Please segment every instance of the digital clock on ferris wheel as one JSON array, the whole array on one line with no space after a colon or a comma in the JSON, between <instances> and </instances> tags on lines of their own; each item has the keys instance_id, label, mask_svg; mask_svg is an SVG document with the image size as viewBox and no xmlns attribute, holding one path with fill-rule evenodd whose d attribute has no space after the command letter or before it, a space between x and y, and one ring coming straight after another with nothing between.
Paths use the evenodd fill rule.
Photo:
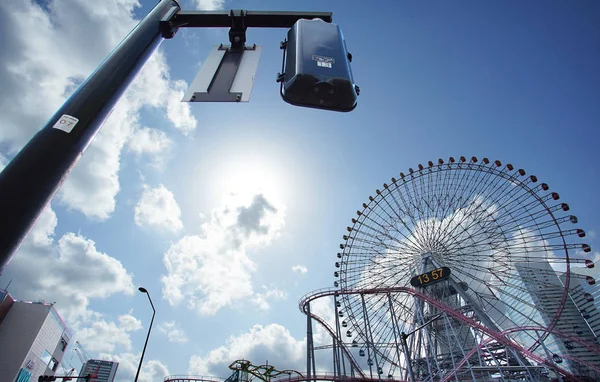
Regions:
<instances>
[{"instance_id":1,"label":"digital clock on ferris wheel","mask_svg":"<svg viewBox=\"0 0 600 382\"><path fill-rule=\"evenodd\" d=\"M450 268L446 267L441 267L425 273L415 276L410 280L410 284L414 287L422 287L430 285L448 279L451 273Z\"/></svg>"}]
</instances>

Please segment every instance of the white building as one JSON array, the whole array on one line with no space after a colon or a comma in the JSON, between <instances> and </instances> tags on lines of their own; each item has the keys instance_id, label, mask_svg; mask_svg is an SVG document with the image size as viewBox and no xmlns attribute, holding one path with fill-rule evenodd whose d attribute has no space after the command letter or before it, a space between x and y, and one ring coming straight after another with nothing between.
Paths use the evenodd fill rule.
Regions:
<instances>
[{"instance_id":1,"label":"white building","mask_svg":"<svg viewBox=\"0 0 600 382\"><path fill-rule=\"evenodd\" d=\"M90 359L82 366L81 373L78 375L81 377L88 375L92 375L94 377L90 379L90 382L113 382L116 375L117 370L118 366L118 362Z\"/></svg>"},{"instance_id":2,"label":"white building","mask_svg":"<svg viewBox=\"0 0 600 382\"><path fill-rule=\"evenodd\" d=\"M561 307L565 290L564 284L565 278L564 274L559 277L548 262L540 262L535 264L528 263L525 267L517 263L515 267L529 290L531 296L542 316L545 326L550 325L557 311L562 308L562 313L554 325L553 330L563 333L569 337L564 337L556 335L550 335L544 342L549 350L563 358L562 362L568 366L575 375L587 375L594 378L600 378L600 374L596 374L593 370L576 360L580 360L600 368L600 357L597 352L576 342L573 338L579 339L591 344L596 342L596 336L587 320L594 315L577 302L583 297L581 280L586 280L572 273L570 280L569 293L564 298L564 302Z\"/></svg>"},{"instance_id":3,"label":"white building","mask_svg":"<svg viewBox=\"0 0 600 382\"><path fill-rule=\"evenodd\" d=\"M591 269L585 268L572 268L572 276L570 280L570 293L574 303L576 304L589 327L596 337L595 342L599 345L600 329L600 267L596 267Z\"/></svg>"},{"instance_id":4,"label":"white building","mask_svg":"<svg viewBox=\"0 0 600 382\"><path fill-rule=\"evenodd\" d=\"M14 382L37 382L39 375L55 375L71 337L71 334L52 304L41 302L21 301L13 299L6 291L0 291L0 376L2 381Z\"/></svg>"}]
</instances>

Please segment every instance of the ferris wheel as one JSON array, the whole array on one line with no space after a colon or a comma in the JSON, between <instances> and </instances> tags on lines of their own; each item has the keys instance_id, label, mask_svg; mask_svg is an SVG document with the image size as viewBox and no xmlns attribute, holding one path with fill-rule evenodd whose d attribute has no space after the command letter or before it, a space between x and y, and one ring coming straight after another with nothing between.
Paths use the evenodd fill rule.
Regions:
<instances>
[{"instance_id":1,"label":"ferris wheel","mask_svg":"<svg viewBox=\"0 0 600 382\"><path fill-rule=\"evenodd\" d=\"M499 161L461 157L457 160L451 157L447 163L441 159L401 174L375 191L356 213L346 231L335 264L335 309L337 334L361 368L368 369L371 378L388 378L418 381L477 380L542 380L554 374L600 376L600 358L596 361L592 355L600 353L597 336L591 331L575 333L574 329L586 325L585 318L574 315L581 306L574 304L572 286L581 283L594 284L595 280L584 273L571 272L571 268L591 269L595 265L589 258L590 246L579 241L586 233L575 226L577 218L569 213L569 205L561 201L558 193L525 171Z\"/></svg>"}]
</instances>

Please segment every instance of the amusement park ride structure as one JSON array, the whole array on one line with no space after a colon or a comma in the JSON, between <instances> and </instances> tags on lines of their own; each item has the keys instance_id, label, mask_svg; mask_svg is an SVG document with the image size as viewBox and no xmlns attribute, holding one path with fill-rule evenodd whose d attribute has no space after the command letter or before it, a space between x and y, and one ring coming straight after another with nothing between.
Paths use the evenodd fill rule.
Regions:
<instances>
[{"instance_id":1,"label":"amusement park ride structure","mask_svg":"<svg viewBox=\"0 0 600 382\"><path fill-rule=\"evenodd\" d=\"M586 236L584 231L573 227L578 221L556 192L522 169L496 161L450 157L447 162L441 159L400 174L375 192L356 214L347 228L335 263L334 288L314 291L300 299L299 308L307 317L307 361L305 373L293 372L254 374L249 370L264 370L245 361L236 361L230 366L235 371L229 382L253 379L288 381L346 380L441 381L600 381L600 320L596 290L586 292L577 285L598 286L590 274L572 269L589 270L595 266L589 258L590 246L577 240ZM335 320L328 320L311 312L311 304L325 298L332 304ZM315 350L328 350L325 357L333 360L331 374L320 373ZM312 327L316 321L329 334L332 342L315 344Z\"/></svg>"}]
</instances>

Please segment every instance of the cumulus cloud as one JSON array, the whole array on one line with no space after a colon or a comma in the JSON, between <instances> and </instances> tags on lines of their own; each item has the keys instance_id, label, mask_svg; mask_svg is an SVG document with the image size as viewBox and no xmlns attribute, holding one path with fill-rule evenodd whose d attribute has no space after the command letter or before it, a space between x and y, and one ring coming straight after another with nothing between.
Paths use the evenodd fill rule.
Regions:
<instances>
[{"instance_id":1,"label":"cumulus cloud","mask_svg":"<svg viewBox=\"0 0 600 382\"><path fill-rule=\"evenodd\" d=\"M99 4L85 0L51 1L44 7L33 1L20 1L13 3L0 2L0 32L13 37L5 41L0 54L0 103L9 103L13 106L0 116L0 142L9 156L15 154L57 109L63 102L135 25L134 10L141 5L135 0L108 0ZM69 208L81 212L87 216L101 220L108 218L115 208L115 196L120 190L118 176L121 151L132 135L139 131L140 110L147 107L164 109L172 125L184 134L195 128L196 122L187 104L176 104L174 99L180 100L186 83L171 79L164 55L158 51L149 61L116 107L63 186L57 198ZM43 99L32 107L31 99ZM17 35L9 31L21 30Z\"/></svg>"},{"instance_id":2,"label":"cumulus cloud","mask_svg":"<svg viewBox=\"0 0 600 382\"><path fill-rule=\"evenodd\" d=\"M57 308L65 319L70 323L90 316L89 305L91 299L105 299L117 293L133 294L134 288L132 278L120 261L98 250L94 241L76 233L66 233L55 242L54 237L54 230L57 224L56 214L51 208L47 208L1 277L7 280L13 279L11 290L18 298L34 300L43 299L57 303Z\"/></svg>"},{"instance_id":3,"label":"cumulus cloud","mask_svg":"<svg viewBox=\"0 0 600 382\"><path fill-rule=\"evenodd\" d=\"M169 342L178 343L184 343L188 341L188 339L184 331L178 327L175 321L168 321L163 323L158 326L159 331L163 333L167 336Z\"/></svg>"},{"instance_id":4,"label":"cumulus cloud","mask_svg":"<svg viewBox=\"0 0 600 382\"><path fill-rule=\"evenodd\" d=\"M252 300L260 310L266 310L270 309L270 305L268 300L283 300L287 299L288 295L285 291L275 288L269 288L263 285L263 289L266 291L263 293L256 293L252 299Z\"/></svg>"},{"instance_id":5,"label":"cumulus cloud","mask_svg":"<svg viewBox=\"0 0 600 382\"><path fill-rule=\"evenodd\" d=\"M104 319L99 319L93 322L87 327L80 328L76 333L78 340L85 344L85 350L92 352L114 352L118 347L122 347L128 350L132 350L132 345L129 332L141 329L141 321L128 314L119 316L119 324L112 321L108 321Z\"/></svg>"},{"instance_id":6,"label":"cumulus cloud","mask_svg":"<svg viewBox=\"0 0 600 382\"><path fill-rule=\"evenodd\" d=\"M153 159L156 167L161 167L166 157L173 146L173 142L164 131L152 128L144 127L139 127L134 130L127 143L129 149L139 157L146 155Z\"/></svg>"},{"instance_id":7,"label":"cumulus cloud","mask_svg":"<svg viewBox=\"0 0 600 382\"><path fill-rule=\"evenodd\" d=\"M145 185L143 192L134 210L134 218L137 225L143 227L149 227L171 232L176 232L184 227L180 219L181 211L174 197L173 193L162 184L155 188L151 188Z\"/></svg>"},{"instance_id":8,"label":"cumulus cloud","mask_svg":"<svg viewBox=\"0 0 600 382\"><path fill-rule=\"evenodd\" d=\"M292 271L295 272L302 274L306 274L308 272L308 268L306 266L300 265L295 265L292 267Z\"/></svg>"},{"instance_id":9,"label":"cumulus cloud","mask_svg":"<svg viewBox=\"0 0 600 382\"><path fill-rule=\"evenodd\" d=\"M101 353L99 359L118 362L119 364L115 381L118 382L131 382L134 378L136 374L141 352L136 354L129 352L118 353L120 354ZM143 382L150 382L163 381L165 377L170 374L168 368L163 363L158 360L145 360L140 373L138 381Z\"/></svg>"},{"instance_id":10,"label":"cumulus cloud","mask_svg":"<svg viewBox=\"0 0 600 382\"><path fill-rule=\"evenodd\" d=\"M290 369L301 370L305 369L305 353L306 339L298 340L292 336L288 329L278 324L270 324L265 326L255 325L247 332L236 337L232 336L227 339L225 345L212 350L204 355L195 355L190 358L188 374L197 375L212 375L223 376L232 374L228 367L232 360L243 359L249 360L257 364L262 364L265 360L269 360L269 364L274 366L279 370Z\"/></svg>"},{"instance_id":11,"label":"cumulus cloud","mask_svg":"<svg viewBox=\"0 0 600 382\"><path fill-rule=\"evenodd\" d=\"M118 317L119 323L119 327L124 330L130 332L128 331L133 331L137 330L142 329L141 321L135 317L130 314L126 314Z\"/></svg>"},{"instance_id":12,"label":"cumulus cloud","mask_svg":"<svg viewBox=\"0 0 600 382\"><path fill-rule=\"evenodd\" d=\"M250 276L257 266L249 257L246 251L268 245L279 233L283 223L283 206L273 206L261 193L248 200L244 200L238 195L230 195L226 204L213 210L209 220L202 225L200 235L185 236L169 248L163 259L167 272L162 278L164 297L172 306L186 300L189 308L197 310L201 315L214 315L219 309L255 295Z\"/></svg>"}]
</instances>

